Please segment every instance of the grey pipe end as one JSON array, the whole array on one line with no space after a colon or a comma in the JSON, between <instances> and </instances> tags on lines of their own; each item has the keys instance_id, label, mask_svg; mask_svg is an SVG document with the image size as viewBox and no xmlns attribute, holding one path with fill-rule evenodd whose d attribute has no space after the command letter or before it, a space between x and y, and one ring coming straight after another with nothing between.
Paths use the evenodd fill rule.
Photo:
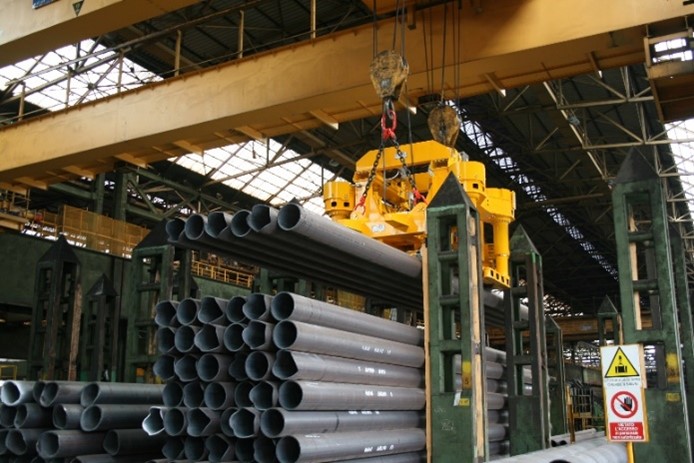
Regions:
<instances>
[{"instance_id":1,"label":"grey pipe end","mask_svg":"<svg viewBox=\"0 0 694 463\"><path fill-rule=\"evenodd\" d=\"M214 238L216 238L227 228L232 217L230 214L224 212L216 211L209 214L207 218L207 222L205 226L205 230L208 235Z\"/></svg>"},{"instance_id":2,"label":"grey pipe end","mask_svg":"<svg viewBox=\"0 0 694 463\"><path fill-rule=\"evenodd\" d=\"M184 446L183 439L179 437L168 437L162 449L162 453L164 457L168 460L178 460L184 457Z\"/></svg>"},{"instance_id":3,"label":"grey pipe end","mask_svg":"<svg viewBox=\"0 0 694 463\"><path fill-rule=\"evenodd\" d=\"M207 220L205 216L198 214L193 214L185 220L184 231L187 238L191 240L197 240L203 238L204 236L205 225Z\"/></svg>"},{"instance_id":4,"label":"grey pipe end","mask_svg":"<svg viewBox=\"0 0 694 463\"><path fill-rule=\"evenodd\" d=\"M231 427L237 437L242 438L247 438L256 436L258 433L260 425L260 413L256 410L252 408L241 408L231 415L230 422Z\"/></svg>"},{"instance_id":5,"label":"grey pipe end","mask_svg":"<svg viewBox=\"0 0 694 463\"><path fill-rule=\"evenodd\" d=\"M182 383L171 381L165 384L162 394L162 400L164 405L168 407L176 407L180 406L183 402L183 396L184 392Z\"/></svg>"},{"instance_id":6,"label":"grey pipe end","mask_svg":"<svg viewBox=\"0 0 694 463\"><path fill-rule=\"evenodd\" d=\"M299 205L294 203L289 203L282 207L279 212L278 216L277 221L278 226L283 230L287 231L291 231L300 221L302 217L303 212L303 208Z\"/></svg>"},{"instance_id":7,"label":"grey pipe end","mask_svg":"<svg viewBox=\"0 0 694 463\"><path fill-rule=\"evenodd\" d=\"M278 349L288 349L295 343L298 335L298 331L296 325L291 320L283 320L275 325L273 332L273 341Z\"/></svg>"},{"instance_id":8,"label":"grey pipe end","mask_svg":"<svg viewBox=\"0 0 694 463\"><path fill-rule=\"evenodd\" d=\"M281 350L276 353L275 361L272 370L273 374L278 378L282 380L286 380L291 378L299 372L298 368L291 351Z\"/></svg>"},{"instance_id":9,"label":"grey pipe end","mask_svg":"<svg viewBox=\"0 0 694 463\"><path fill-rule=\"evenodd\" d=\"M204 460L208 453L205 444L205 440L204 438L188 436L185 440L184 445L184 454L187 459L191 461L196 461L198 462Z\"/></svg>"},{"instance_id":10,"label":"grey pipe end","mask_svg":"<svg viewBox=\"0 0 694 463\"><path fill-rule=\"evenodd\" d=\"M108 454L113 456L117 455L120 451L120 438L117 432L113 430L109 430L105 435L103 445L104 449Z\"/></svg>"},{"instance_id":11,"label":"grey pipe end","mask_svg":"<svg viewBox=\"0 0 694 463\"><path fill-rule=\"evenodd\" d=\"M287 410L294 410L301 404L303 397L302 387L297 383L293 381L287 381L280 386L279 391L279 403L281 407Z\"/></svg>"},{"instance_id":12,"label":"grey pipe end","mask_svg":"<svg viewBox=\"0 0 694 463\"><path fill-rule=\"evenodd\" d=\"M51 458L55 458L57 456L60 446L60 441L59 437L56 433L51 431L47 431L42 434L39 439L37 447L40 456L45 459Z\"/></svg>"},{"instance_id":13,"label":"grey pipe end","mask_svg":"<svg viewBox=\"0 0 694 463\"><path fill-rule=\"evenodd\" d=\"M29 443L25 438L21 430L15 429L11 429L6 437L5 444L6 447L9 452L15 455L21 456L26 454L29 449Z\"/></svg>"},{"instance_id":14,"label":"grey pipe end","mask_svg":"<svg viewBox=\"0 0 694 463\"><path fill-rule=\"evenodd\" d=\"M238 323L245 322L246 318L243 312L243 305L245 304L246 298L242 296L233 296L229 301L226 307L225 311L227 319L232 323Z\"/></svg>"},{"instance_id":15,"label":"grey pipe end","mask_svg":"<svg viewBox=\"0 0 694 463\"><path fill-rule=\"evenodd\" d=\"M254 385L249 381L244 381L237 384L234 392L235 402L238 407L252 407L253 405L250 399L250 392Z\"/></svg>"},{"instance_id":16,"label":"grey pipe end","mask_svg":"<svg viewBox=\"0 0 694 463\"><path fill-rule=\"evenodd\" d=\"M248 379L245 368L245 363L247 359L247 354L243 353L237 353L233 361L229 364L228 372L231 377L237 381L244 381Z\"/></svg>"},{"instance_id":17,"label":"grey pipe end","mask_svg":"<svg viewBox=\"0 0 694 463\"><path fill-rule=\"evenodd\" d=\"M271 305L271 311L272 315L276 320L280 321L289 318L292 314L294 310L295 306L295 302L292 294L288 292L279 292L273 299Z\"/></svg>"},{"instance_id":18,"label":"grey pipe end","mask_svg":"<svg viewBox=\"0 0 694 463\"><path fill-rule=\"evenodd\" d=\"M246 374L250 380L259 381L269 379L272 375L272 370L275 359L274 353L263 351L253 351L248 356L245 363Z\"/></svg>"},{"instance_id":19,"label":"grey pipe end","mask_svg":"<svg viewBox=\"0 0 694 463\"><path fill-rule=\"evenodd\" d=\"M285 418L282 410L274 408L271 408L264 411L261 416L260 424L260 428L263 434L271 438L278 437L282 434L285 426Z\"/></svg>"},{"instance_id":20,"label":"grey pipe end","mask_svg":"<svg viewBox=\"0 0 694 463\"><path fill-rule=\"evenodd\" d=\"M198 315L198 319L201 323L206 324L225 316L225 309L227 305L226 303L221 307L219 301L222 299L210 296L201 297L200 308Z\"/></svg>"},{"instance_id":21,"label":"grey pipe end","mask_svg":"<svg viewBox=\"0 0 694 463\"><path fill-rule=\"evenodd\" d=\"M246 326L238 322L234 322L225 329L223 341L224 341L224 347L231 352L237 352L243 349L246 345L243 339L243 332Z\"/></svg>"},{"instance_id":22,"label":"grey pipe end","mask_svg":"<svg viewBox=\"0 0 694 463\"><path fill-rule=\"evenodd\" d=\"M204 388L203 384L197 381L192 382L188 383L183 387L183 403L185 407L192 408L198 407L202 406L204 399Z\"/></svg>"},{"instance_id":23,"label":"grey pipe end","mask_svg":"<svg viewBox=\"0 0 694 463\"><path fill-rule=\"evenodd\" d=\"M103 416L101 408L97 405L93 405L91 406L87 406L83 412L80 419L80 425L83 431L89 432L90 431L95 431L99 429Z\"/></svg>"},{"instance_id":24,"label":"grey pipe end","mask_svg":"<svg viewBox=\"0 0 694 463\"><path fill-rule=\"evenodd\" d=\"M276 454L279 461L283 463L294 463L298 461L301 455L301 446L297 439L292 436L285 436L278 441L276 448Z\"/></svg>"},{"instance_id":25,"label":"grey pipe end","mask_svg":"<svg viewBox=\"0 0 694 463\"><path fill-rule=\"evenodd\" d=\"M177 241L180 236L184 231L185 227L185 221L181 219L177 218L169 220L166 224L165 229L168 236L168 241Z\"/></svg>"},{"instance_id":26,"label":"grey pipe end","mask_svg":"<svg viewBox=\"0 0 694 463\"><path fill-rule=\"evenodd\" d=\"M180 302L177 308L176 315L177 321L183 325L191 325L195 323L197 319L197 315L200 307L200 301L196 299L192 298L186 298Z\"/></svg>"},{"instance_id":27,"label":"grey pipe end","mask_svg":"<svg viewBox=\"0 0 694 463\"><path fill-rule=\"evenodd\" d=\"M177 301L164 300L158 303L155 308L155 323L160 327L175 327L179 324L176 318L176 309L178 305Z\"/></svg>"},{"instance_id":28,"label":"grey pipe end","mask_svg":"<svg viewBox=\"0 0 694 463\"><path fill-rule=\"evenodd\" d=\"M250 215L250 211L246 210L242 210L235 213L229 225L229 228L233 235L238 238L242 238L253 232L247 221Z\"/></svg>"},{"instance_id":29,"label":"grey pipe end","mask_svg":"<svg viewBox=\"0 0 694 463\"><path fill-rule=\"evenodd\" d=\"M170 381L174 379L176 375L175 370L175 358L171 355L166 354L160 356L155 362L153 366L153 372L161 379L166 382Z\"/></svg>"},{"instance_id":30,"label":"grey pipe end","mask_svg":"<svg viewBox=\"0 0 694 463\"><path fill-rule=\"evenodd\" d=\"M186 432L187 422L185 410L180 408L172 408L165 411L163 419L164 425L164 429L167 435L172 436L178 436L182 435Z\"/></svg>"}]
</instances>

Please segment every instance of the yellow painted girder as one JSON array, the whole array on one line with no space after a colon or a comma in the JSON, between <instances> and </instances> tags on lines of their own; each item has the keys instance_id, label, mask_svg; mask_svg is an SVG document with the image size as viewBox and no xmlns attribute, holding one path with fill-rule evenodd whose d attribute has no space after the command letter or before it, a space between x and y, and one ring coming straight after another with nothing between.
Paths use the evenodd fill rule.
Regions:
<instances>
[{"instance_id":1,"label":"yellow painted girder","mask_svg":"<svg viewBox=\"0 0 694 463\"><path fill-rule=\"evenodd\" d=\"M73 9L73 1L62 0L37 9L33 9L31 0L1 0L0 5L0 66L16 63L24 59L35 56L84 39L101 35L199 2L201 0L88 0L83 3L78 16Z\"/></svg>"},{"instance_id":2,"label":"yellow painted girder","mask_svg":"<svg viewBox=\"0 0 694 463\"><path fill-rule=\"evenodd\" d=\"M19 177L32 177L43 182L62 181L65 165L96 172L107 169L115 156L125 153L147 162L166 158L169 151L152 148L188 139L206 149L250 136L270 137L324 125L326 116L338 123L380 113L380 104L367 73L373 53L373 30L371 24L303 43L230 62L215 68L184 75L112 97L6 127L0 131L0 181L13 181ZM668 0L585 0L580 4L547 0L509 0L486 3L484 12L475 15L467 1L463 3L459 81L455 81L453 47L449 43L444 76L447 97L476 95L494 90L487 76L493 74L497 84L508 88L591 72L595 70L643 62L643 25L665 21L694 13L694 6ZM425 29L420 18L417 29L406 29L406 56L411 67L406 94L414 102L419 96L440 93L443 33L443 7L429 10ZM379 49L390 48L392 22L380 24ZM434 69L427 69L425 43L432 43ZM437 87L429 87L432 74Z\"/></svg>"}]
</instances>

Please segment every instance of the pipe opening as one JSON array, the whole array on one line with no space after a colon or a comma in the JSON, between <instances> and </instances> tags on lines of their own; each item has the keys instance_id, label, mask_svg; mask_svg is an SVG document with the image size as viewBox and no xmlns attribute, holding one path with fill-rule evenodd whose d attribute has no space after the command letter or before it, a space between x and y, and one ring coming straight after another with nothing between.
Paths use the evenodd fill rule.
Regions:
<instances>
[{"instance_id":1,"label":"pipe opening","mask_svg":"<svg viewBox=\"0 0 694 463\"><path fill-rule=\"evenodd\" d=\"M58 453L60 445L60 440L58 434L48 431L50 432L44 432L40 437L38 442L38 446L40 447L43 458L54 458Z\"/></svg>"},{"instance_id":2,"label":"pipe opening","mask_svg":"<svg viewBox=\"0 0 694 463\"><path fill-rule=\"evenodd\" d=\"M174 336L175 340L175 347L179 352L186 353L190 352L195 350L195 337L200 328L188 325L187 325L181 327L177 329Z\"/></svg>"},{"instance_id":3,"label":"pipe opening","mask_svg":"<svg viewBox=\"0 0 694 463\"><path fill-rule=\"evenodd\" d=\"M14 429L9 431L7 435L5 445L8 451L17 455L22 455L26 454L29 449L28 443L24 435L21 430Z\"/></svg>"},{"instance_id":4,"label":"pipe opening","mask_svg":"<svg viewBox=\"0 0 694 463\"><path fill-rule=\"evenodd\" d=\"M260 435L256 438L254 442L254 460L260 463L271 463L275 461L275 446L273 440L265 436Z\"/></svg>"},{"instance_id":5,"label":"pipe opening","mask_svg":"<svg viewBox=\"0 0 694 463\"><path fill-rule=\"evenodd\" d=\"M219 409L226 408L233 405L233 396L235 387L233 383L224 383L214 382L207 385L204 394L204 402L207 407L218 410Z\"/></svg>"},{"instance_id":6,"label":"pipe opening","mask_svg":"<svg viewBox=\"0 0 694 463\"><path fill-rule=\"evenodd\" d=\"M211 237L217 238L228 226L228 221L229 215L223 212L216 211L209 214L207 218L206 231Z\"/></svg>"},{"instance_id":7,"label":"pipe opening","mask_svg":"<svg viewBox=\"0 0 694 463\"><path fill-rule=\"evenodd\" d=\"M176 316L176 310L177 302L175 306L175 304L168 300L166 301L162 301L157 304L155 308L155 322L158 326L163 327L170 327L177 323L175 316Z\"/></svg>"},{"instance_id":8,"label":"pipe opening","mask_svg":"<svg viewBox=\"0 0 694 463\"><path fill-rule=\"evenodd\" d=\"M3 404L10 406L15 406L21 397L21 391L18 385L11 381L3 384L0 390L0 399Z\"/></svg>"},{"instance_id":9,"label":"pipe opening","mask_svg":"<svg viewBox=\"0 0 694 463\"><path fill-rule=\"evenodd\" d=\"M175 358L171 355L166 354L160 356L155 362L153 366L153 372L160 378L164 381L169 381L175 378ZM84 395L84 390L81 394Z\"/></svg>"},{"instance_id":10,"label":"pipe opening","mask_svg":"<svg viewBox=\"0 0 694 463\"><path fill-rule=\"evenodd\" d=\"M191 240L198 240L204 236L204 229L206 220L204 216L198 214L194 214L185 220L184 231L187 238Z\"/></svg>"},{"instance_id":11,"label":"pipe opening","mask_svg":"<svg viewBox=\"0 0 694 463\"><path fill-rule=\"evenodd\" d=\"M174 365L174 369L175 373L179 380L185 382L189 382L195 380L197 377L196 365L197 359L194 355L186 355L181 358L175 361Z\"/></svg>"},{"instance_id":12,"label":"pipe opening","mask_svg":"<svg viewBox=\"0 0 694 463\"><path fill-rule=\"evenodd\" d=\"M211 423L211 419L204 412L198 408L193 408L188 411L188 425L187 429L188 435L195 437L201 436L205 428Z\"/></svg>"},{"instance_id":13,"label":"pipe opening","mask_svg":"<svg viewBox=\"0 0 694 463\"><path fill-rule=\"evenodd\" d=\"M292 322L288 320L283 320L276 325L273 332L273 340L278 349L286 349L291 347L297 340L298 332L296 325Z\"/></svg>"},{"instance_id":14,"label":"pipe opening","mask_svg":"<svg viewBox=\"0 0 694 463\"><path fill-rule=\"evenodd\" d=\"M53 423L55 427L59 429L63 429L67 426L68 416L67 411L63 405L58 405L53 408Z\"/></svg>"},{"instance_id":15,"label":"pipe opening","mask_svg":"<svg viewBox=\"0 0 694 463\"><path fill-rule=\"evenodd\" d=\"M81 416L80 421L81 428L85 431L92 431L96 430L100 426L103 415L100 406L88 406L83 412Z\"/></svg>"},{"instance_id":16,"label":"pipe opening","mask_svg":"<svg viewBox=\"0 0 694 463\"><path fill-rule=\"evenodd\" d=\"M277 456L280 461L284 463L294 463L298 461L301 454L301 449L300 444L297 439L291 436L288 436L281 438L277 444L276 451Z\"/></svg>"},{"instance_id":17,"label":"pipe opening","mask_svg":"<svg viewBox=\"0 0 694 463\"><path fill-rule=\"evenodd\" d=\"M36 381L33 386L32 393L34 400L36 403L40 403L40 398L44 388L46 384L46 382L42 381Z\"/></svg>"},{"instance_id":18,"label":"pipe opening","mask_svg":"<svg viewBox=\"0 0 694 463\"><path fill-rule=\"evenodd\" d=\"M200 308L198 315L198 319L202 324L211 323L212 321L224 316L225 314L223 309L218 302L217 299L218 298L206 296L201 299Z\"/></svg>"},{"instance_id":19,"label":"pipe opening","mask_svg":"<svg viewBox=\"0 0 694 463\"><path fill-rule=\"evenodd\" d=\"M297 204L289 203L281 208L279 212L277 221L279 227L283 230L287 231L291 231L299 222L301 218L302 214L302 207Z\"/></svg>"},{"instance_id":20,"label":"pipe opening","mask_svg":"<svg viewBox=\"0 0 694 463\"><path fill-rule=\"evenodd\" d=\"M233 323L227 327L224 333L224 345L226 349L232 352L237 352L244 348L245 344L243 338L243 332L245 328L244 324L238 323Z\"/></svg>"},{"instance_id":21,"label":"pipe opening","mask_svg":"<svg viewBox=\"0 0 694 463\"><path fill-rule=\"evenodd\" d=\"M235 237L242 238L248 235L252 230L248 224L247 220L250 214L249 210L241 210L236 213L233 217L229 226L229 228Z\"/></svg>"},{"instance_id":22,"label":"pipe opening","mask_svg":"<svg viewBox=\"0 0 694 463\"><path fill-rule=\"evenodd\" d=\"M172 436L178 436L185 433L187 424L184 410L177 408L173 408L166 411L163 419L164 425L164 429L167 435Z\"/></svg>"},{"instance_id":23,"label":"pipe opening","mask_svg":"<svg viewBox=\"0 0 694 463\"><path fill-rule=\"evenodd\" d=\"M109 430L105 435L103 443L104 449L108 454L112 455L116 455L120 450L120 441L118 433L113 430Z\"/></svg>"},{"instance_id":24,"label":"pipe opening","mask_svg":"<svg viewBox=\"0 0 694 463\"><path fill-rule=\"evenodd\" d=\"M177 308L176 316L178 321L183 325L190 325L194 323L199 309L199 301L192 298L187 298L180 302Z\"/></svg>"},{"instance_id":25,"label":"pipe opening","mask_svg":"<svg viewBox=\"0 0 694 463\"><path fill-rule=\"evenodd\" d=\"M47 407L53 405L56 399L59 389L59 384L55 382L46 383L41 393L39 402L42 406Z\"/></svg>"},{"instance_id":26,"label":"pipe opening","mask_svg":"<svg viewBox=\"0 0 694 463\"><path fill-rule=\"evenodd\" d=\"M231 427L230 423L230 419L233 414L237 411L238 408L232 407L225 409L222 413L220 417L220 425L222 433L226 436L231 437L236 437Z\"/></svg>"},{"instance_id":27,"label":"pipe opening","mask_svg":"<svg viewBox=\"0 0 694 463\"><path fill-rule=\"evenodd\" d=\"M294 311L295 305L294 299L291 293L285 292L279 292L273 299L271 305L271 311L272 315L275 319L279 321L284 320L290 317Z\"/></svg>"},{"instance_id":28,"label":"pipe opening","mask_svg":"<svg viewBox=\"0 0 694 463\"><path fill-rule=\"evenodd\" d=\"M230 419L230 423L235 435L241 438L251 437L256 435L259 429L259 415L257 411L249 408L241 408L232 415Z\"/></svg>"},{"instance_id":29,"label":"pipe opening","mask_svg":"<svg viewBox=\"0 0 694 463\"><path fill-rule=\"evenodd\" d=\"M183 402L185 406L190 408L194 408L202 406L204 399L204 386L200 383L196 381L186 384L183 388Z\"/></svg>"},{"instance_id":30,"label":"pipe opening","mask_svg":"<svg viewBox=\"0 0 694 463\"><path fill-rule=\"evenodd\" d=\"M242 353L237 353L234 359L230 364L228 370L229 375L237 381L244 381L248 379L245 368L245 363L247 359L247 355Z\"/></svg>"},{"instance_id":31,"label":"pipe opening","mask_svg":"<svg viewBox=\"0 0 694 463\"><path fill-rule=\"evenodd\" d=\"M161 408L157 407L152 407L147 415L143 421L142 426L143 430L150 436L153 436L160 433L164 430L164 425L163 416L164 412Z\"/></svg>"},{"instance_id":32,"label":"pipe opening","mask_svg":"<svg viewBox=\"0 0 694 463\"><path fill-rule=\"evenodd\" d=\"M275 376L282 380L288 379L297 374L299 370L291 351L280 350L276 354L275 362L272 371Z\"/></svg>"},{"instance_id":33,"label":"pipe opening","mask_svg":"<svg viewBox=\"0 0 694 463\"><path fill-rule=\"evenodd\" d=\"M252 407L253 405L250 399L250 392L253 387L252 383L248 381L244 381L237 384L234 392L235 402L238 407Z\"/></svg>"},{"instance_id":34,"label":"pipe opening","mask_svg":"<svg viewBox=\"0 0 694 463\"><path fill-rule=\"evenodd\" d=\"M271 373L272 367L275 359L273 354L263 351L255 351L250 353L247 359L246 358L245 367L247 376L252 380L259 381L266 379Z\"/></svg>"},{"instance_id":35,"label":"pipe opening","mask_svg":"<svg viewBox=\"0 0 694 463\"><path fill-rule=\"evenodd\" d=\"M84 387L81 393L80 401L82 405L86 407L96 402L99 397L100 393L100 389L98 383L90 383Z\"/></svg>"},{"instance_id":36,"label":"pipe opening","mask_svg":"<svg viewBox=\"0 0 694 463\"><path fill-rule=\"evenodd\" d=\"M243 341L252 349L258 349L266 345L272 339L271 336L272 328L270 324L255 320L251 320L243 331L242 336Z\"/></svg>"},{"instance_id":37,"label":"pipe opening","mask_svg":"<svg viewBox=\"0 0 694 463\"><path fill-rule=\"evenodd\" d=\"M26 405L28 404L21 404L17 406L14 421L14 426L18 428L23 427L28 417L29 413L28 407Z\"/></svg>"},{"instance_id":38,"label":"pipe opening","mask_svg":"<svg viewBox=\"0 0 694 463\"><path fill-rule=\"evenodd\" d=\"M222 372L223 368L219 358L215 355L211 354L205 354L198 359L197 370L198 375L202 381L214 381Z\"/></svg>"},{"instance_id":39,"label":"pipe opening","mask_svg":"<svg viewBox=\"0 0 694 463\"><path fill-rule=\"evenodd\" d=\"M276 385L267 381L262 381L253 387L250 392L249 397L257 410L267 410L277 405L278 390Z\"/></svg>"},{"instance_id":40,"label":"pipe opening","mask_svg":"<svg viewBox=\"0 0 694 463\"><path fill-rule=\"evenodd\" d=\"M205 439L197 437L190 437L190 436L185 439L184 448L184 452L185 456L188 460L195 461L200 461L204 459L207 455L207 450L205 446Z\"/></svg>"},{"instance_id":41,"label":"pipe opening","mask_svg":"<svg viewBox=\"0 0 694 463\"><path fill-rule=\"evenodd\" d=\"M205 446L208 452L208 459L213 462L231 460L234 453L234 445L233 441L217 434L208 437L205 442Z\"/></svg>"},{"instance_id":42,"label":"pipe opening","mask_svg":"<svg viewBox=\"0 0 694 463\"><path fill-rule=\"evenodd\" d=\"M10 430L8 429L0 429L0 456L1 456L5 455L8 451L6 444L7 435L8 435Z\"/></svg>"},{"instance_id":43,"label":"pipe opening","mask_svg":"<svg viewBox=\"0 0 694 463\"><path fill-rule=\"evenodd\" d=\"M176 460L180 459L183 455L184 451L184 446L183 442L181 438L173 437L174 438L169 437L166 441L162 448L162 453L164 457L168 460Z\"/></svg>"},{"instance_id":44,"label":"pipe opening","mask_svg":"<svg viewBox=\"0 0 694 463\"><path fill-rule=\"evenodd\" d=\"M246 297L246 301L242 308L242 312L248 319L253 320L257 320L266 313L268 312L268 307L266 301L266 295L259 293L253 293Z\"/></svg>"},{"instance_id":45,"label":"pipe opening","mask_svg":"<svg viewBox=\"0 0 694 463\"><path fill-rule=\"evenodd\" d=\"M205 324L197 334L195 341L201 351L206 352L219 349L222 346L217 335L217 328L215 325Z\"/></svg>"},{"instance_id":46,"label":"pipe opening","mask_svg":"<svg viewBox=\"0 0 694 463\"><path fill-rule=\"evenodd\" d=\"M284 415L281 410L271 408L264 411L261 416L260 427L261 431L267 436L272 438L277 437L283 432L285 425L285 420Z\"/></svg>"},{"instance_id":47,"label":"pipe opening","mask_svg":"<svg viewBox=\"0 0 694 463\"><path fill-rule=\"evenodd\" d=\"M276 228L276 221L273 226L273 216L276 216L277 212L269 206L261 204L255 204L251 210L251 214L247 220L249 225L255 232L270 233ZM265 227L269 227L266 230Z\"/></svg>"},{"instance_id":48,"label":"pipe opening","mask_svg":"<svg viewBox=\"0 0 694 463\"><path fill-rule=\"evenodd\" d=\"M6 405L0 406L0 427L6 428L10 428L14 426L15 417L18 410L14 407Z\"/></svg>"},{"instance_id":49,"label":"pipe opening","mask_svg":"<svg viewBox=\"0 0 694 463\"><path fill-rule=\"evenodd\" d=\"M227 319L232 323L240 323L246 321L246 317L243 313L243 305L245 304L246 298L242 296L233 296L227 304L225 311Z\"/></svg>"},{"instance_id":50,"label":"pipe opening","mask_svg":"<svg viewBox=\"0 0 694 463\"><path fill-rule=\"evenodd\" d=\"M184 232L185 226L185 221L181 219L172 219L167 222L165 226L165 230L168 236L168 239L175 241L179 238L182 232Z\"/></svg>"},{"instance_id":51,"label":"pipe opening","mask_svg":"<svg viewBox=\"0 0 694 463\"><path fill-rule=\"evenodd\" d=\"M243 462L253 461L254 447L254 438L238 438L235 444L235 449L236 459Z\"/></svg>"},{"instance_id":52,"label":"pipe opening","mask_svg":"<svg viewBox=\"0 0 694 463\"><path fill-rule=\"evenodd\" d=\"M291 381L281 384L279 391L279 403L281 407L290 410L296 409L301 403L303 398L303 394L301 386L297 382Z\"/></svg>"},{"instance_id":53,"label":"pipe opening","mask_svg":"<svg viewBox=\"0 0 694 463\"><path fill-rule=\"evenodd\" d=\"M160 327L156 333L157 343L158 349L160 353L165 354L172 352L175 347L175 335L176 331L169 327Z\"/></svg>"},{"instance_id":54,"label":"pipe opening","mask_svg":"<svg viewBox=\"0 0 694 463\"><path fill-rule=\"evenodd\" d=\"M176 407L181 405L183 401L183 387L181 383L175 382L167 382L164 386L162 394L162 400L164 405L168 407Z\"/></svg>"}]
</instances>

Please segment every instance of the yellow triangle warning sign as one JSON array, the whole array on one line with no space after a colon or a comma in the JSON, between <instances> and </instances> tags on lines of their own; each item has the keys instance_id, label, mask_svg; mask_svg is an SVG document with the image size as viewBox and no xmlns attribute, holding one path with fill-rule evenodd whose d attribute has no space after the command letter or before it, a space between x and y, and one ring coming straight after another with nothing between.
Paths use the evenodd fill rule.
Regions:
<instances>
[{"instance_id":1,"label":"yellow triangle warning sign","mask_svg":"<svg viewBox=\"0 0 694 463\"><path fill-rule=\"evenodd\" d=\"M625 354L620 347L616 351L614 357L609 366L605 375L605 378L634 377L640 376L639 373Z\"/></svg>"}]
</instances>

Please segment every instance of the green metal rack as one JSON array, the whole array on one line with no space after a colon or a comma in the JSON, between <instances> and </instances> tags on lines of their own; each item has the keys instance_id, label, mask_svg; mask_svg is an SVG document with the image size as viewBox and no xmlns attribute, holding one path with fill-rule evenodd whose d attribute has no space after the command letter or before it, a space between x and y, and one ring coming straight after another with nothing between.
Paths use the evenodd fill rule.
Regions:
<instances>
[{"instance_id":1,"label":"green metal rack","mask_svg":"<svg viewBox=\"0 0 694 463\"><path fill-rule=\"evenodd\" d=\"M620 295L624 340L626 344L640 343L654 355L645 366L655 374L645 393L651 442L634 445L635 461L656 462L692 462L692 454L684 377L681 366L683 359L677 313L673 268L664 195L660 179L655 171L640 153L634 151L623 163L616 178L612 196L618 260ZM652 329L643 329L641 322L641 316L651 315ZM689 370L694 365L685 365Z\"/></svg>"},{"instance_id":2,"label":"green metal rack","mask_svg":"<svg viewBox=\"0 0 694 463\"><path fill-rule=\"evenodd\" d=\"M488 451L486 432L486 401L483 340L484 324L481 261L480 221L476 210L454 176L450 174L427 208L427 244L429 285L428 308L429 352L431 449L432 461L439 463L468 463L485 461ZM455 384L458 369L462 374L462 389L457 393Z\"/></svg>"}]
</instances>

